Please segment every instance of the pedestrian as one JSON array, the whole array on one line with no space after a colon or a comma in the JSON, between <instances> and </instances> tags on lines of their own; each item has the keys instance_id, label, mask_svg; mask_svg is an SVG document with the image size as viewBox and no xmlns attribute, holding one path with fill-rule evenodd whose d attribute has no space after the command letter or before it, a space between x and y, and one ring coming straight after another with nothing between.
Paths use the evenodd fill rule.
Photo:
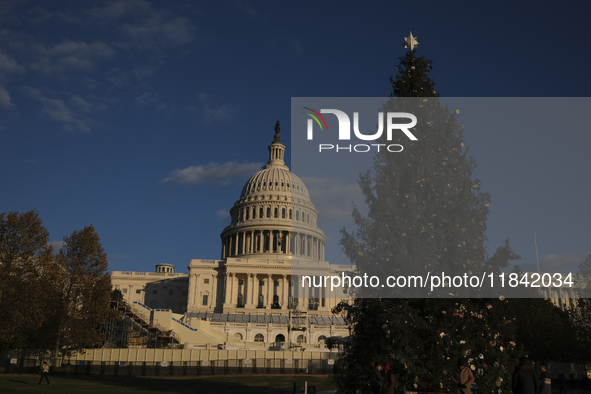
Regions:
<instances>
[{"instance_id":1,"label":"pedestrian","mask_svg":"<svg viewBox=\"0 0 591 394\"><path fill-rule=\"evenodd\" d=\"M540 370L541 374L539 382L539 394L551 394L551 380L548 376L547 371L548 367L547 363L541 361L540 366Z\"/></svg>"},{"instance_id":2,"label":"pedestrian","mask_svg":"<svg viewBox=\"0 0 591 394\"><path fill-rule=\"evenodd\" d=\"M383 378L381 374L382 366L380 363L376 363L374 369L372 370L371 377L370 382L371 380L371 386L372 394L381 394Z\"/></svg>"},{"instance_id":3,"label":"pedestrian","mask_svg":"<svg viewBox=\"0 0 591 394\"><path fill-rule=\"evenodd\" d=\"M395 378L395 377L390 369L389 368L384 379L382 391L383 394L394 394Z\"/></svg>"},{"instance_id":4,"label":"pedestrian","mask_svg":"<svg viewBox=\"0 0 591 394\"><path fill-rule=\"evenodd\" d=\"M454 371L452 375L452 380L456 383L456 387L455 394L471 394L470 387L474 381L474 377L470 368L466 365L466 361L461 357L457 362L457 367Z\"/></svg>"},{"instance_id":5,"label":"pedestrian","mask_svg":"<svg viewBox=\"0 0 591 394\"><path fill-rule=\"evenodd\" d=\"M513 394L539 394L539 387L533 363L525 356L520 358L519 363L515 368L512 379L512 390Z\"/></svg>"},{"instance_id":6,"label":"pedestrian","mask_svg":"<svg viewBox=\"0 0 591 394\"><path fill-rule=\"evenodd\" d=\"M44 377L46 380L48 385L50 385L50 383L48 377L49 372L49 368L48 364L44 361L40 367L41 377L39 382L38 385L40 385Z\"/></svg>"}]
</instances>

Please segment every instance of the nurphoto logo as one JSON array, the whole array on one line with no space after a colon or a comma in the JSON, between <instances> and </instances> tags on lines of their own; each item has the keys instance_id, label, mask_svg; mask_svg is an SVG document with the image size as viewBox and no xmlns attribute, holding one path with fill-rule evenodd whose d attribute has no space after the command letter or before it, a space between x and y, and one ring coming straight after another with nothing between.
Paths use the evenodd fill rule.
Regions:
<instances>
[{"instance_id":1,"label":"nurphoto logo","mask_svg":"<svg viewBox=\"0 0 591 394\"><path fill-rule=\"evenodd\" d=\"M364 134L359 131L359 112L353 112L353 131L357 139L365 141L374 141L380 138L384 131L384 117L386 125L386 140L392 141L393 132L400 130L412 141L418 140L409 129L413 128L417 124L417 120L416 116L410 113L402 112L387 112L385 116L383 112L378 112L378 130L372 134ZM322 114L332 114L336 116L339 124L338 137L339 141L344 141L351 140L351 124L349 116L343 111L336 109L320 109L320 112L308 107L302 107L310 112L302 112L311 117L307 122L307 140L313 140L314 136L314 120L319 127L321 131L328 130L328 126L326 121ZM403 148L402 144L382 144L384 143L372 144L366 143L364 144L350 145L319 144L319 153L327 150L355 152L369 152L374 146L378 152L383 146L390 152L402 152ZM409 119L410 123L396 123L401 119Z\"/></svg>"}]
</instances>

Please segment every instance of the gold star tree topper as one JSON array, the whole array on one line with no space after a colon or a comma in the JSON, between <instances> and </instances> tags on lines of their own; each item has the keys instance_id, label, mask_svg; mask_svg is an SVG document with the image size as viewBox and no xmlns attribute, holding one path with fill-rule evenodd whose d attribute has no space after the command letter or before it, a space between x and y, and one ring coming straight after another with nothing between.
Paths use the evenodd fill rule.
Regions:
<instances>
[{"instance_id":1,"label":"gold star tree topper","mask_svg":"<svg viewBox=\"0 0 591 394\"><path fill-rule=\"evenodd\" d=\"M405 43L404 47L406 48L410 48L411 51L419 44L417 40L419 38L417 37L413 37L412 32L410 32L410 36L409 37L405 37Z\"/></svg>"}]
</instances>

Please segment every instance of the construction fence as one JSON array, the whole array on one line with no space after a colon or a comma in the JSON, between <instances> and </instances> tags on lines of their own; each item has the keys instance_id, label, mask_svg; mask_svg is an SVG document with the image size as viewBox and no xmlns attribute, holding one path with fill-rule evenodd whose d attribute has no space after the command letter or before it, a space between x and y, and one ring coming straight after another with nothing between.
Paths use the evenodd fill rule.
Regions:
<instances>
[{"instance_id":1,"label":"construction fence","mask_svg":"<svg viewBox=\"0 0 591 394\"><path fill-rule=\"evenodd\" d=\"M0 351L0 373L37 373L43 361L49 362L51 374L67 374L113 376L185 376L239 374L295 374L299 373L320 374L332 373L337 353L256 351L244 350L196 350L168 349L164 350L154 349L110 349L114 350L126 350L125 359L114 357L113 351L106 354L95 348L96 352L80 353L58 359L52 358L45 351L32 354L28 351Z\"/></svg>"}]
</instances>

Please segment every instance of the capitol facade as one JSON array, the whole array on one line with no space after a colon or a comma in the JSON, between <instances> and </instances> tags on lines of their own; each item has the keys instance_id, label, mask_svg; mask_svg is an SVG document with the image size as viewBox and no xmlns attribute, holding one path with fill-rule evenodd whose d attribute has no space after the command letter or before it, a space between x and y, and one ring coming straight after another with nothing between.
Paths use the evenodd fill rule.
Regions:
<instances>
[{"instance_id":1,"label":"capitol facade","mask_svg":"<svg viewBox=\"0 0 591 394\"><path fill-rule=\"evenodd\" d=\"M284 160L285 148L280 139L280 125L277 121L273 142L268 147L269 159L266 165L246 182L239 198L230 210L231 222L221 233L221 256L220 260L202 259L191 259L188 274L175 274L172 265L159 264L155 273L145 273L114 271L112 277L114 288L119 289L127 302L138 301L153 309L166 308L182 314L184 323L191 325L196 321L208 321L212 331L229 341L280 343L284 342L305 343L321 343L329 336L348 336L349 330L343 318L332 314L331 309L345 298L342 288L316 287L302 280L303 276L331 276L353 271L354 266L331 264L324 260L325 235L317 226L319 214L311 200L307 189L301 179L290 171Z\"/></svg>"}]
</instances>

